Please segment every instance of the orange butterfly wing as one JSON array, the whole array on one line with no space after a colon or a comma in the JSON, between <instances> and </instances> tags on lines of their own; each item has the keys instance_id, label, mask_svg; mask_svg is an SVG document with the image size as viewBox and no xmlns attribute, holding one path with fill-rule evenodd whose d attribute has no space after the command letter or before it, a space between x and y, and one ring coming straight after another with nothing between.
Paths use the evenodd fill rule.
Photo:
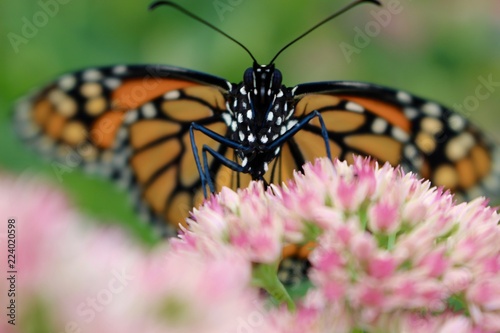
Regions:
<instances>
[{"instance_id":1,"label":"orange butterfly wing","mask_svg":"<svg viewBox=\"0 0 500 333\"><path fill-rule=\"evenodd\" d=\"M190 209L203 198L199 177L191 147L188 130L191 123L195 121L222 135L226 135L227 127L220 115L225 109L225 94L229 84L221 79L200 73L166 66L117 66L108 68L91 69L63 76L53 84L18 103L16 111L16 125L22 138L46 155L56 158L53 165L61 178L67 169L78 165L89 171L116 179L122 187L128 187L144 218L160 222L161 232L174 233L179 223L183 223ZM225 154L225 147L199 133L194 133L198 144L205 144ZM219 176L217 180L219 189L224 185L231 186L231 179ZM214 174L217 174L221 165L211 159L209 163ZM165 221L169 221L171 225L165 229Z\"/></svg>"}]
</instances>

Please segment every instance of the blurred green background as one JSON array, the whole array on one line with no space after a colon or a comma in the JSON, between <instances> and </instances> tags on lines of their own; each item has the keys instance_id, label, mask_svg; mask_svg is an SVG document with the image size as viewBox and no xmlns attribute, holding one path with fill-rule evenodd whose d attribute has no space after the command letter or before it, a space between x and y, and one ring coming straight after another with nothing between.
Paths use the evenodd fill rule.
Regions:
<instances>
[{"instance_id":1,"label":"blurred green background","mask_svg":"<svg viewBox=\"0 0 500 333\"><path fill-rule=\"evenodd\" d=\"M66 190L79 208L101 220L123 222L145 240L153 240L148 228L138 221L126 196L105 180L88 177L78 171L67 174L58 182L49 164L34 152L19 143L14 134L10 118L14 101L32 89L48 83L63 73L87 67L118 64L158 63L190 68L240 82L244 69L251 65L251 60L242 49L218 34L171 9L164 7L152 12L146 11L150 1L78 0L7 1L0 1L0 134L0 170L28 177L43 177ZM394 13L384 17L383 25L377 22L372 12L379 12L378 8L370 4L358 7L324 26L286 51L275 63L284 74L284 83L289 86L303 82L329 80L355 80L372 82L409 91L451 106L462 103L468 96L474 96L479 76L487 77L491 75L494 81L500 82L500 1L438 0L432 1L382 0ZM303 1L235 0L212 0L208 1L177 1L181 4L219 27L246 45L260 62L266 63L279 48L347 2L326 0ZM496 87L485 100L481 100L478 107L466 115L500 143L500 87ZM27 22L38 23L37 30L25 39L22 31ZM362 41L356 39L359 30L364 31L368 23L371 36ZM358 49L347 60L341 45ZM24 38L19 44L13 43L14 34ZM41 14L48 9L53 15Z\"/></svg>"}]
</instances>

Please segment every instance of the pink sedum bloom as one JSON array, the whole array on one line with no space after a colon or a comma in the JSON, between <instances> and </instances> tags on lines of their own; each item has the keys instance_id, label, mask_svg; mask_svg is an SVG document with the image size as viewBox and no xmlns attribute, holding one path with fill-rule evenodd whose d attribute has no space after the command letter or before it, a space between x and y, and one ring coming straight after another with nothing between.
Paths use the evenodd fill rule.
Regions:
<instances>
[{"instance_id":1,"label":"pink sedum bloom","mask_svg":"<svg viewBox=\"0 0 500 333\"><path fill-rule=\"evenodd\" d=\"M487 206L487 200L481 197L469 203L457 204L449 193L387 164L380 167L368 159L355 158L353 165L324 158L303 166L304 173L295 173L293 179L280 186L273 184L266 190L261 182L252 182L248 188L235 191L225 188L192 212L187 225L169 245L148 251L135 244L123 233L90 225L70 208L62 195L43 186L39 188L19 186L10 180L0 179L0 204L2 214L15 206L14 196L23 198L23 209L11 213L19 222L19 251L24 257L18 266L24 273L18 283L23 292L18 310L20 318L30 318L50 331L81 330L81 332L298 332L430 332L473 333L500 332L500 218L495 209ZM288 291L278 279L292 276L284 269L283 253L292 253L294 248L301 259L307 257L311 266L299 285L304 293L291 297ZM302 246L313 243L312 249Z\"/></svg>"},{"instance_id":2,"label":"pink sedum bloom","mask_svg":"<svg viewBox=\"0 0 500 333\"><path fill-rule=\"evenodd\" d=\"M17 181L6 177L0 177L0 211L3 221L13 217L16 221L16 296L15 325L8 323L5 315L0 324L0 332L122 332L173 333L206 332L211 333L244 331L249 328L266 332L265 309L257 288L250 288L251 270L250 262L237 253L219 250L210 259L202 252L183 253L174 251L167 247L159 247L151 251L140 246L118 229L98 227L74 211L63 194L43 184ZM8 305L6 277L0 279L1 299L3 305ZM7 271L6 260L1 260L2 273ZM1 243L5 249L6 232Z\"/></svg>"},{"instance_id":3,"label":"pink sedum bloom","mask_svg":"<svg viewBox=\"0 0 500 333\"><path fill-rule=\"evenodd\" d=\"M308 276L311 284L304 297L295 300L295 313L285 309L272 310L270 319L277 332L326 332L335 327L334 331L347 332L362 330L370 332L500 332L500 236L499 217L495 209L487 206L487 201L481 198L467 204L457 204L450 193L437 188L431 188L430 184L387 164L379 168L368 159L355 158L353 166L343 162L320 159L303 167L304 173L296 173L293 180L281 186L273 185L265 192L261 183L252 183L249 188L235 192L226 189L208 201L206 205L194 211L189 230L185 230L174 243L174 247L201 251L223 247L240 253L254 264L254 275L259 265L278 265L280 251L287 244L301 244L314 241L316 246L309 255L311 266ZM270 284L268 290L272 296L277 286Z\"/></svg>"}]
</instances>

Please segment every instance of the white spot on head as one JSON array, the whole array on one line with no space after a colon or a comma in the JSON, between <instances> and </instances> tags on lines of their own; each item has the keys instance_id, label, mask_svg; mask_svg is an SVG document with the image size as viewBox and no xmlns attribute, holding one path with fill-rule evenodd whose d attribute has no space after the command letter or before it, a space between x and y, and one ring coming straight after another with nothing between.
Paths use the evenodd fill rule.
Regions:
<instances>
[{"instance_id":1,"label":"white spot on head","mask_svg":"<svg viewBox=\"0 0 500 333\"><path fill-rule=\"evenodd\" d=\"M178 90L172 90L174 91L170 91L164 94L164 96L163 96L165 100L175 100L179 98L180 96L180 91Z\"/></svg>"},{"instance_id":2,"label":"white spot on head","mask_svg":"<svg viewBox=\"0 0 500 333\"><path fill-rule=\"evenodd\" d=\"M392 129L392 133L391 133L393 137L394 138L398 141L403 142L407 142L409 139L410 138L408 133L405 132L405 131L398 127L393 127Z\"/></svg>"},{"instance_id":3,"label":"white spot on head","mask_svg":"<svg viewBox=\"0 0 500 333\"><path fill-rule=\"evenodd\" d=\"M74 88L76 84L76 77L72 75L65 75L59 79L58 84L59 88L65 91L68 91Z\"/></svg>"},{"instance_id":4,"label":"white spot on head","mask_svg":"<svg viewBox=\"0 0 500 333\"><path fill-rule=\"evenodd\" d=\"M441 107L437 104L432 102L428 102L422 106L422 111L426 114L430 116L437 117L441 116Z\"/></svg>"},{"instance_id":5,"label":"white spot on head","mask_svg":"<svg viewBox=\"0 0 500 333\"><path fill-rule=\"evenodd\" d=\"M376 118L373 122L371 128L373 132L377 134L381 134L387 129L388 125L387 121L385 119L381 118Z\"/></svg>"},{"instance_id":6,"label":"white spot on head","mask_svg":"<svg viewBox=\"0 0 500 333\"><path fill-rule=\"evenodd\" d=\"M267 135L263 135L260 139L261 142L265 144L266 143L267 143L269 139L268 139Z\"/></svg>"},{"instance_id":7,"label":"white spot on head","mask_svg":"<svg viewBox=\"0 0 500 333\"><path fill-rule=\"evenodd\" d=\"M253 118L253 114L252 110L248 110L246 115L248 119L252 119Z\"/></svg>"},{"instance_id":8,"label":"white spot on head","mask_svg":"<svg viewBox=\"0 0 500 333\"><path fill-rule=\"evenodd\" d=\"M113 66L112 72L113 74L120 75L126 73L128 69L127 68L125 65L119 65L114 67Z\"/></svg>"},{"instance_id":9,"label":"white spot on head","mask_svg":"<svg viewBox=\"0 0 500 333\"><path fill-rule=\"evenodd\" d=\"M466 122L464 118L457 114L452 114L448 119L448 125L452 130L456 132L460 132L464 129Z\"/></svg>"},{"instance_id":10,"label":"white spot on head","mask_svg":"<svg viewBox=\"0 0 500 333\"><path fill-rule=\"evenodd\" d=\"M243 117L242 113L238 113L237 120L238 123L242 123L243 121Z\"/></svg>"},{"instance_id":11,"label":"white spot on head","mask_svg":"<svg viewBox=\"0 0 500 333\"><path fill-rule=\"evenodd\" d=\"M267 91L267 95L270 96L272 92L271 89L268 89Z\"/></svg>"},{"instance_id":12,"label":"white spot on head","mask_svg":"<svg viewBox=\"0 0 500 333\"><path fill-rule=\"evenodd\" d=\"M363 112L364 110L364 108L360 105L354 102L347 102L346 105L346 109L350 111L357 112Z\"/></svg>"},{"instance_id":13,"label":"white spot on head","mask_svg":"<svg viewBox=\"0 0 500 333\"><path fill-rule=\"evenodd\" d=\"M400 102L405 103L410 103L412 100L412 96L409 94L405 92L401 91L399 91L396 96L396 97Z\"/></svg>"},{"instance_id":14,"label":"white spot on head","mask_svg":"<svg viewBox=\"0 0 500 333\"><path fill-rule=\"evenodd\" d=\"M156 116L157 112L157 110L155 106L151 103L148 103L141 107L142 115L146 118L153 118Z\"/></svg>"},{"instance_id":15,"label":"white spot on head","mask_svg":"<svg viewBox=\"0 0 500 333\"><path fill-rule=\"evenodd\" d=\"M267 121L272 121L274 117L274 113L273 112L269 112L267 117Z\"/></svg>"},{"instance_id":16,"label":"white spot on head","mask_svg":"<svg viewBox=\"0 0 500 333\"><path fill-rule=\"evenodd\" d=\"M276 121L276 125L278 125L278 126L282 124L282 117L277 117Z\"/></svg>"},{"instance_id":17,"label":"white spot on head","mask_svg":"<svg viewBox=\"0 0 500 333\"><path fill-rule=\"evenodd\" d=\"M131 110L125 114L124 121L125 124L131 124L138 120L138 111L136 110Z\"/></svg>"},{"instance_id":18,"label":"white spot on head","mask_svg":"<svg viewBox=\"0 0 500 333\"><path fill-rule=\"evenodd\" d=\"M243 85L240 89L240 92L242 95L246 95L247 94L246 90L244 86Z\"/></svg>"},{"instance_id":19,"label":"white spot on head","mask_svg":"<svg viewBox=\"0 0 500 333\"><path fill-rule=\"evenodd\" d=\"M89 69L82 73L82 78L84 81L88 81L93 82L91 81L96 81L100 80L103 76L101 72L96 69Z\"/></svg>"},{"instance_id":20,"label":"white spot on head","mask_svg":"<svg viewBox=\"0 0 500 333\"><path fill-rule=\"evenodd\" d=\"M244 141L245 137L245 134L241 131L239 131L239 137L240 141Z\"/></svg>"},{"instance_id":21,"label":"white spot on head","mask_svg":"<svg viewBox=\"0 0 500 333\"><path fill-rule=\"evenodd\" d=\"M280 89L277 95L278 98L280 98L284 96L282 89L281 91Z\"/></svg>"},{"instance_id":22,"label":"white spot on head","mask_svg":"<svg viewBox=\"0 0 500 333\"><path fill-rule=\"evenodd\" d=\"M233 109L236 109L238 104L238 100L236 98L233 103Z\"/></svg>"},{"instance_id":23,"label":"white spot on head","mask_svg":"<svg viewBox=\"0 0 500 333\"><path fill-rule=\"evenodd\" d=\"M257 95L258 94L258 90L256 89L254 89L254 95Z\"/></svg>"},{"instance_id":24,"label":"white spot on head","mask_svg":"<svg viewBox=\"0 0 500 333\"><path fill-rule=\"evenodd\" d=\"M254 137L253 133L250 133L248 136L248 141L252 143L253 142L255 141L255 135Z\"/></svg>"}]
</instances>

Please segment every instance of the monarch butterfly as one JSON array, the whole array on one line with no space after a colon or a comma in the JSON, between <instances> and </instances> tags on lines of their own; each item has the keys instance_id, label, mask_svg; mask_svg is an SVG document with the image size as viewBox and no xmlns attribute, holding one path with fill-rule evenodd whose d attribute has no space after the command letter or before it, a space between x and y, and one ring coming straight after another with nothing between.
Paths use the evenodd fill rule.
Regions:
<instances>
[{"instance_id":1,"label":"monarch butterfly","mask_svg":"<svg viewBox=\"0 0 500 333\"><path fill-rule=\"evenodd\" d=\"M115 180L130 191L143 215L161 228L166 235L172 235L194 205L202 200L206 191L216 192L223 186L238 187L246 185L251 179L261 179L270 184L290 179L294 170L299 170L304 163L320 156L330 156L351 161L353 154L369 155L379 161L403 167L465 196L492 193L500 188L499 151L484 135L460 115L437 103L397 90L362 82L337 81L300 84L291 88L283 86L281 72L274 67L274 61L283 50L319 26L356 5L371 0L358 0L324 20L282 48L267 65L259 65L247 48L209 23L171 2L159 1L150 6L169 5L220 32L243 47L254 60L253 66L245 71L242 82L235 84L214 76L182 68L158 65L117 66L87 69L63 76L53 83L20 101L16 110L16 123L21 136L44 153L59 157L61 162L77 157L86 170L100 173Z\"/></svg>"}]
</instances>

